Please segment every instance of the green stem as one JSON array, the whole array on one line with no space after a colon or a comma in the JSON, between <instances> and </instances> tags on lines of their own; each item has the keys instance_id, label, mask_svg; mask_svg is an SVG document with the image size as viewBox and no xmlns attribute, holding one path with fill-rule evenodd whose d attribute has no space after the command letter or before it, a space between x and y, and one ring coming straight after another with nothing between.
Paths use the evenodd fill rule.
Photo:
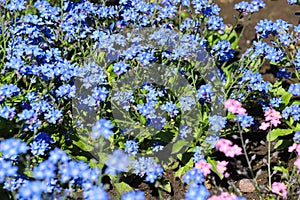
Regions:
<instances>
[{"instance_id":1,"label":"green stem","mask_svg":"<svg viewBox=\"0 0 300 200\"><path fill-rule=\"evenodd\" d=\"M268 135L268 150L267 155L268 153L268 158L266 159L268 159L267 163L268 173L268 180L269 188L271 188L271 155L270 157L271 151L271 144L270 137L270 133ZM271 125L269 133L271 130L272 126Z\"/></svg>"},{"instance_id":2,"label":"green stem","mask_svg":"<svg viewBox=\"0 0 300 200\"><path fill-rule=\"evenodd\" d=\"M253 179L255 178L251 164L250 160L246 151L246 146L244 142L243 136L243 132L240 126L239 122L238 123L237 122L238 126L241 142L242 144L242 146L244 153L248 166L250 170L251 175Z\"/></svg>"}]
</instances>

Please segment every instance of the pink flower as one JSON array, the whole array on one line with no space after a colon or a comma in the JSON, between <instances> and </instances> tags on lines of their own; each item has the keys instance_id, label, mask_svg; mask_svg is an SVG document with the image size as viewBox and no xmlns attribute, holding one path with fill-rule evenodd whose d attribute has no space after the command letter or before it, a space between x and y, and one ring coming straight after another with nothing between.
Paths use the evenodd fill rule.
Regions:
<instances>
[{"instance_id":1,"label":"pink flower","mask_svg":"<svg viewBox=\"0 0 300 200\"><path fill-rule=\"evenodd\" d=\"M224 149L222 148L226 149L227 147L232 145L233 143L229 140L221 138L221 139L216 142L216 147L219 151L223 151L219 149Z\"/></svg>"},{"instance_id":2,"label":"pink flower","mask_svg":"<svg viewBox=\"0 0 300 200\"><path fill-rule=\"evenodd\" d=\"M295 150L297 145L296 143L292 143L294 144L288 148L288 152L291 152Z\"/></svg>"},{"instance_id":3,"label":"pink flower","mask_svg":"<svg viewBox=\"0 0 300 200\"><path fill-rule=\"evenodd\" d=\"M296 150L298 156L299 154L300 156L300 144L298 144L294 143L293 145L288 148L288 152L292 152L292 151Z\"/></svg>"},{"instance_id":4,"label":"pink flower","mask_svg":"<svg viewBox=\"0 0 300 200\"><path fill-rule=\"evenodd\" d=\"M195 168L200 169L202 172L204 176L206 176L211 173L210 169L212 168L212 165L203 160L201 160L196 163L195 164Z\"/></svg>"},{"instance_id":5,"label":"pink flower","mask_svg":"<svg viewBox=\"0 0 300 200\"><path fill-rule=\"evenodd\" d=\"M224 177L227 178L231 175L227 172L225 172Z\"/></svg>"},{"instance_id":6,"label":"pink flower","mask_svg":"<svg viewBox=\"0 0 300 200\"><path fill-rule=\"evenodd\" d=\"M234 200L238 197L236 195L228 193L229 192L223 192L219 195L214 195L207 199L208 200Z\"/></svg>"},{"instance_id":7,"label":"pink flower","mask_svg":"<svg viewBox=\"0 0 300 200\"><path fill-rule=\"evenodd\" d=\"M297 158L295 162L294 161L294 165L298 168L298 173L300 173L300 158Z\"/></svg>"},{"instance_id":8,"label":"pink flower","mask_svg":"<svg viewBox=\"0 0 300 200\"><path fill-rule=\"evenodd\" d=\"M281 123L280 120L282 118L280 114L281 113L273 109L269 109L267 110L266 110L264 114L265 118L265 121L267 122L262 122L261 126L258 128L262 130L266 130L271 124L276 127Z\"/></svg>"},{"instance_id":9,"label":"pink flower","mask_svg":"<svg viewBox=\"0 0 300 200\"><path fill-rule=\"evenodd\" d=\"M278 182L274 182L272 185L272 192L279 195L282 195L283 199L287 199L287 193L286 189L287 191L287 186L285 184Z\"/></svg>"},{"instance_id":10,"label":"pink flower","mask_svg":"<svg viewBox=\"0 0 300 200\"><path fill-rule=\"evenodd\" d=\"M237 145L236 145L232 146L232 147L228 149L228 151L222 153L226 154L224 155L228 157L232 157L232 158L236 156L237 155L241 155L242 153L242 149Z\"/></svg>"},{"instance_id":11,"label":"pink flower","mask_svg":"<svg viewBox=\"0 0 300 200\"><path fill-rule=\"evenodd\" d=\"M242 149L236 145L232 145L234 144L230 141L226 139L222 139L224 138L220 139L216 144L216 147L219 151L224 153L226 155L224 156L230 157L234 157L236 155L241 155L242 153Z\"/></svg>"},{"instance_id":12,"label":"pink flower","mask_svg":"<svg viewBox=\"0 0 300 200\"><path fill-rule=\"evenodd\" d=\"M219 173L224 174L224 173L227 169L227 167L226 167L228 163L228 161L217 161L217 163L216 168Z\"/></svg>"},{"instance_id":13,"label":"pink flower","mask_svg":"<svg viewBox=\"0 0 300 200\"><path fill-rule=\"evenodd\" d=\"M260 130L265 130L270 127L270 123L269 122L265 123L267 122L262 122L260 126L259 127Z\"/></svg>"},{"instance_id":14,"label":"pink flower","mask_svg":"<svg viewBox=\"0 0 300 200\"><path fill-rule=\"evenodd\" d=\"M227 108L229 112L231 112L235 114L246 114L246 109L243 108L241 103L238 101L234 99L231 99L227 100L224 104L225 108Z\"/></svg>"}]
</instances>

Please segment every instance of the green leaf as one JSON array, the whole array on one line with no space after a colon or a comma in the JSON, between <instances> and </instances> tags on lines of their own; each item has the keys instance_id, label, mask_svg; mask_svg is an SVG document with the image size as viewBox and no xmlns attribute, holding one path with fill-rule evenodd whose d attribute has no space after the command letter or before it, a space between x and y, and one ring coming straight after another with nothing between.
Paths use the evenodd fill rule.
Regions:
<instances>
[{"instance_id":1,"label":"green leaf","mask_svg":"<svg viewBox=\"0 0 300 200\"><path fill-rule=\"evenodd\" d=\"M188 144L189 144L189 141L184 140L180 140L178 141L173 145L172 150L172 154L174 154L178 152L184 147Z\"/></svg>"},{"instance_id":2,"label":"green leaf","mask_svg":"<svg viewBox=\"0 0 300 200\"><path fill-rule=\"evenodd\" d=\"M274 166L273 169L274 170L281 172L282 172L284 177L288 179L289 175L289 173L288 169L287 169L282 166L278 167L280 166Z\"/></svg>"},{"instance_id":3,"label":"green leaf","mask_svg":"<svg viewBox=\"0 0 300 200\"><path fill-rule=\"evenodd\" d=\"M228 112L227 117L227 119L235 119L236 115L232 113Z\"/></svg>"},{"instance_id":4,"label":"green leaf","mask_svg":"<svg viewBox=\"0 0 300 200\"><path fill-rule=\"evenodd\" d=\"M285 105L289 105L288 104L290 100L293 95L289 92L284 92L286 93L282 94L282 97L281 97L283 101L285 104Z\"/></svg>"},{"instance_id":5,"label":"green leaf","mask_svg":"<svg viewBox=\"0 0 300 200\"><path fill-rule=\"evenodd\" d=\"M233 30L230 35L229 35L227 39L231 44L231 48L234 50L236 50L238 47L239 38L235 30Z\"/></svg>"},{"instance_id":6,"label":"green leaf","mask_svg":"<svg viewBox=\"0 0 300 200\"><path fill-rule=\"evenodd\" d=\"M123 182L119 182L121 183L115 183L115 187L117 192L117 196L120 198L122 195L123 194L127 192L129 192L133 190L131 186L130 187L127 183Z\"/></svg>"},{"instance_id":7,"label":"green leaf","mask_svg":"<svg viewBox=\"0 0 300 200\"><path fill-rule=\"evenodd\" d=\"M32 170L31 170L27 168L26 168L23 173L27 176L31 178L35 177L33 175L33 174Z\"/></svg>"},{"instance_id":8,"label":"green leaf","mask_svg":"<svg viewBox=\"0 0 300 200\"><path fill-rule=\"evenodd\" d=\"M188 17L188 13L183 11L181 14L181 15L184 19Z\"/></svg>"},{"instance_id":9,"label":"green leaf","mask_svg":"<svg viewBox=\"0 0 300 200\"><path fill-rule=\"evenodd\" d=\"M279 137L280 136L285 136L290 134L294 132L293 131L292 129L274 129L268 133L267 137L267 141L273 141Z\"/></svg>"},{"instance_id":10,"label":"green leaf","mask_svg":"<svg viewBox=\"0 0 300 200\"><path fill-rule=\"evenodd\" d=\"M76 156L76 159L81 160L87 162L89 160L84 156Z\"/></svg>"},{"instance_id":11,"label":"green leaf","mask_svg":"<svg viewBox=\"0 0 300 200\"><path fill-rule=\"evenodd\" d=\"M212 165L212 169L211 170L219 176L221 180L224 178L224 175L218 172L217 167L216 169L217 162L209 157L207 157L207 162Z\"/></svg>"},{"instance_id":12,"label":"green leaf","mask_svg":"<svg viewBox=\"0 0 300 200\"><path fill-rule=\"evenodd\" d=\"M88 151L89 152L93 150L95 148L86 143L81 140L77 140L79 141L73 141L73 143L81 149L85 151Z\"/></svg>"},{"instance_id":13,"label":"green leaf","mask_svg":"<svg viewBox=\"0 0 300 200\"><path fill-rule=\"evenodd\" d=\"M172 189L170 181L166 180L162 180L159 185L158 187L167 192L170 193L172 192Z\"/></svg>"},{"instance_id":14,"label":"green leaf","mask_svg":"<svg viewBox=\"0 0 300 200\"><path fill-rule=\"evenodd\" d=\"M277 149L283 142L282 138L281 140L278 140L274 146L275 149Z\"/></svg>"},{"instance_id":15,"label":"green leaf","mask_svg":"<svg viewBox=\"0 0 300 200\"><path fill-rule=\"evenodd\" d=\"M178 177L181 178L186 172L187 171L191 169L193 167L194 163L192 158L191 158L188 163L184 166L180 168L176 171L174 175L176 176L174 177Z\"/></svg>"}]
</instances>

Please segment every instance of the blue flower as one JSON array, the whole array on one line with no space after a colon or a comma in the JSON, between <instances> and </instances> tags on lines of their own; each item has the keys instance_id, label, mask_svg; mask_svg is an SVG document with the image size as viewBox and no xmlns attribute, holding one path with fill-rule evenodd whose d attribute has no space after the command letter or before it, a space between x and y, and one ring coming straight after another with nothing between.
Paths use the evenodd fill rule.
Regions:
<instances>
[{"instance_id":1,"label":"blue flower","mask_svg":"<svg viewBox=\"0 0 300 200\"><path fill-rule=\"evenodd\" d=\"M300 121L300 104L294 104L288 107L284 107L286 108L282 111L282 117L285 119L289 119L287 118L291 116L294 121Z\"/></svg>"},{"instance_id":2,"label":"blue flower","mask_svg":"<svg viewBox=\"0 0 300 200\"><path fill-rule=\"evenodd\" d=\"M5 84L0 87L0 103L4 100L6 99L4 98L9 98L20 94L20 90L16 85L12 84Z\"/></svg>"},{"instance_id":3,"label":"blue flower","mask_svg":"<svg viewBox=\"0 0 300 200\"><path fill-rule=\"evenodd\" d=\"M17 175L18 176L15 176L10 178L6 178L6 182L5 180L3 189L5 189L11 192L14 192L19 189L20 186L25 184L27 184L25 183L29 181L25 179L25 177Z\"/></svg>"},{"instance_id":4,"label":"blue flower","mask_svg":"<svg viewBox=\"0 0 300 200\"><path fill-rule=\"evenodd\" d=\"M207 85L201 85L197 92L198 92L196 96L196 97L200 99L204 99L205 101L210 102L213 96L214 96L214 91L213 93L212 86L209 84L205 84Z\"/></svg>"},{"instance_id":5,"label":"blue flower","mask_svg":"<svg viewBox=\"0 0 300 200\"><path fill-rule=\"evenodd\" d=\"M226 123L226 117L224 117L215 115L213 116L209 116L209 120L210 126L212 130L218 132L220 131L225 127Z\"/></svg>"},{"instance_id":6,"label":"blue flower","mask_svg":"<svg viewBox=\"0 0 300 200\"><path fill-rule=\"evenodd\" d=\"M191 184L188 189L188 190L185 195L185 199L188 200L206 200L210 195L210 193L207 188L203 185Z\"/></svg>"},{"instance_id":7,"label":"blue flower","mask_svg":"<svg viewBox=\"0 0 300 200\"><path fill-rule=\"evenodd\" d=\"M154 104L156 104L152 101L153 102L142 103L144 104L138 104L136 108L139 112L140 111L141 114L147 118L152 119L150 118L154 118L156 117L155 113L155 109Z\"/></svg>"},{"instance_id":8,"label":"blue flower","mask_svg":"<svg viewBox=\"0 0 300 200\"><path fill-rule=\"evenodd\" d=\"M25 9L25 5L26 1L22 0L11 0L6 6L7 9L11 11L23 11L21 10Z\"/></svg>"},{"instance_id":9,"label":"blue flower","mask_svg":"<svg viewBox=\"0 0 300 200\"><path fill-rule=\"evenodd\" d=\"M271 98L270 100L270 104L273 108L274 107L278 108L281 103L283 103L283 100L280 98Z\"/></svg>"},{"instance_id":10,"label":"blue flower","mask_svg":"<svg viewBox=\"0 0 300 200\"><path fill-rule=\"evenodd\" d=\"M55 164L58 162L65 163L69 161L70 159L70 158L66 153L66 152L60 149L56 148L57 149L52 150L50 153L49 159L48 160Z\"/></svg>"},{"instance_id":11,"label":"blue flower","mask_svg":"<svg viewBox=\"0 0 300 200\"><path fill-rule=\"evenodd\" d=\"M141 65L146 66L150 64L151 62L155 60L155 56L154 58L153 53L146 52L142 52L137 55L137 60L140 61Z\"/></svg>"},{"instance_id":12,"label":"blue flower","mask_svg":"<svg viewBox=\"0 0 300 200\"><path fill-rule=\"evenodd\" d=\"M120 62L114 63L113 66L113 71L118 75L120 75L127 72L128 70L126 69L130 68L130 65L122 61Z\"/></svg>"},{"instance_id":13,"label":"blue flower","mask_svg":"<svg viewBox=\"0 0 300 200\"><path fill-rule=\"evenodd\" d=\"M276 77L280 79L284 78L287 79L291 78L291 72L287 72L287 69L285 68L281 68L283 69L278 69L280 70L276 73Z\"/></svg>"},{"instance_id":14,"label":"blue flower","mask_svg":"<svg viewBox=\"0 0 300 200\"><path fill-rule=\"evenodd\" d=\"M113 135L113 131L110 129L114 128L114 126L111 122L110 120L105 119L101 119L97 121L96 121L95 125L92 128L91 137L93 137L95 139L99 138L101 136L105 138L105 139L109 139L110 136Z\"/></svg>"},{"instance_id":15,"label":"blue flower","mask_svg":"<svg viewBox=\"0 0 300 200\"><path fill-rule=\"evenodd\" d=\"M65 84L61 86L56 90L56 93L59 98L60 97L64 97L66 99L70 98L74 98L75 97L76 89L74 85L73 86L69 84Z\"/></svg>"},{"instance_id":16,"label":"blue flower","mask_svg":"<svg viewBox=\"0 0 300 200\"><path fill-rule=\"evenodd\" d=\"M138 191L133 191L125 193L122 195L121 200L146 200L145 195L143 191L137 190Z\"/></svg>"},{"instance_id":17,"label":"blue flower","mask_svg":"<svg viewBox=\"0 0 300 200\"><path fill-rule=\"evenodd\" d=\"M181 96L179 99L180 104L180 108L184 111L190 111L192 106L196 104L196 103L195 99L191 96Z\"/></svg>"},{"instance_id":18,"label":"blue flower","mask_svg":"<svg viewBox=\"0 0 300 200\"><path fill-rule=\"evenodd\" d=\"M229 41L225 40L219 40L217 43L212 46L212 53L215 57L219 57L220 59L220 61L225 61L226 63L229 59L234 57L234 51L235 50L231 49L231 45Z\"/></svg>"},{"instance_id":19,"label":"blue flower","mask_svg":"<svg viewBox=\"0 0 300 200\"><path fill-rule=\"evenodd\" d=\"M11 161L5 161L5 160L0 158L0 183L3 183L5 181L6 177L15 176L17 176L18 167L14 166L13 166Z\"/></svg>"},{"instance_id":20,"label":"blue flower","mask_svg":"<svg viewBox=\"0 0 300 200\"><path fill-rule=\"evenodd\" d=\"M259 10L260 9L265 7L266 5L263 0L252 0L251 2L251 6L249 10L251 11L249 12L258 12Z\"/></svg>"},{"instance_id":21,"label":"blue flower","mask_svg":"<svg viewBox=\"0 0 300 200\"><path fill-rule=\"evenodd\" d=\"M300 96L300 83L295 83L297 84L291 84L288 90L288 92L289 92L294 96Z\"/></svg>"},{"instance_id":22,"label":"blue flower","mask_svg":"<svg viewBox=\"0 0 300 200\"><path fill-rule=\"evenodd\" d=\"M288 4L293 5L293 4L297 4L298 2L298 0L287 0Z\"/></svg>"},{"instance_id":23,"label":"blue flower","mask_svg":"<svg viewBox=\"0 0 300 200\"><path fill-rule=\"evenodd\" d=\"M193 160L194 162L195 163L203 159L204 159L204 157L203 148L198 146L196 146L196 148L194 150Z\"/></svg>"},{"instance_id":24,"label":"blue flower","mask_svg":"<svg viewBox=\"0 0 300 200\"><path fill-rule=\"evenodd\" d=\"M293 44L295 40L291 34L287 33L282 33L284 34L279 34L279 39L280 43L284 46L289 46L292 42Z\"/></svg>"},{"instance_id":25,"label":"blue flower","mask_svg":"<svg viewBox=\"0 0 300 200\"><path fill-rule=\"evenodd\" d=\"M138 147L138 142L137 142L134 140L127 140L125 143L125 152L130 154L131 156L131 154L134 155L138 152L139 146Z\"/></svg>"},{"instance_id":26,"label":"blue flower","mask_svg":"<svg viewBox=\"0 0 300 200\"><path fill-rule=\"evenodd\" d=\"M205 180L204 177L204 176L201 170L196 168L192 168L192 169L187 171L185 175L183 177L183 182L187 184L190 184L188 183L192 182L196 184L203 184Z\"/></svg>"},{"instance_id":27,"label":"blue flower","mask_svg":"<svg viewBox=\"0 0 300 200\"><path fill-rule=\"evenodd\" d=\"M299 48L295 56L294 64L296 68L296 70L299 70L300 68L300 48Z\"/></svg>"},{"instance_id":28,"label":"blue flower","mask_svg":"<svg viewBox=\"0 0 300 200\"><path fill-rule=\"evenodd\" d=\"M105 172L105 173L115 175L118 173L123 172L125 172L129 169L127 169L130 163L130 159L127 153L126 155L122 150L115 150L111 156L108 159L105 163L108 167Z\"/></svg>"},{"instance_id":29,"label":"blue flower","mask_svg":"<svg viewBox=\"0 0 300 200\"><path fill-rule=\"evenodd\" d=\"M254 125L254 118L251 116L246 115L248 114L238 114L236 118L237 118L237 119L241 124L241 126L245 128L248 127L250 127L253 123Z\"/></svg>"},{"instance_id":30,"label":"blue flower","mask_svg":"<svg viewBox=\"0 0 300 200\"><path fill-rule=\"evenodd\" d=\"M187 138L188 135L191 134L192 130L193 129L185 124L183 125L181 125L179 131L179 135L181 139L183 139Z\"/></svg>"},{"instance_id":31,"label":"blue flower","mask_svg":"<svg viewBox=\"0 0 300 200\"><path fill-rule=\"evenodd\" d=\"M45 180L50 183L51 179L55 178L56 174L55 172L57 169L56 165L52 162L50 160L46 160L41 163L33 169L33 174L34 178L41 180Z\"/></svg>"},{"instance_id":32,"label":"blue flower","mask_svg":"<svg viewBox=\"0 0 300 200\"><path fill-rule=\"evenodd\" d=\"M107 96L109 93L109 91L104 87L96 87L94 88L93 88L92 92L92 96L90 98L91 102L90 102L89 106L99 106L99 105L101 101L104 102L106 100Z\"/></svg>"},{"instance_id":33,"label":"blue flower","mask_svg":"<svg viewBox=\"0 0 300 200\"><path fill-rule=\"evenodd\" d=\"M161 165L157 163L156 163L150 158L141 157L139 158L133 162L132 167L133 165L133 172L137 175L142 176L146 175L146 181L151 182L149 183L154 183L157 178L158 180L158 177L163 175L163 171L164 171Z\"/></svg>"},{"instance_id":34,"label":"blue flower","mask_svg":"<svg viewBox=\"0 0 300 200\"><path fill-rule=\"evenodd\" d=\"M27 184L22 185L19 190L17 195L15 196L19 199L26 200L36 199L37 200L42 200L42 193L47 191L47 187L43 182L37 181L29 181L25 183Z\"/></svg>"},{"instance_id":35,"label":"blue flower","mask_svg":"<svg viewBox=\"0 0 300 200\"><path fill-rule=\"evenodd\" d=\"M217 30L224 31L225 29L225 24L223 22L223 18L218 16L210 16L206 22L207 26L208 26L208 30L210 30L219 31Z\"/></svg>"},{"instance_id":36,"label":"blue flower","mask_svg":"<svg viewBox=\"0 0 300 200\"><path fill-rule=\"evenodd\" d=\"M44 155L44 152L49 149L49 144L47 143L43 140L38 142L34 141L30 144L32 154L35 155L39 156Z\"/></svg>"},{"instance_id":37,"label":"blue flower","mask_svg":"<svg viewBox=\"0 0 300 200\"><path fill-rule=\"evenodd\" d=\"M238 11L247 13L250 12L250 4L247 2L243 1L241 2L240 2L234 5L234 9Z\"/></svg>"},{"instance_id":38,"label":"blue flower","mask_svg":"<svg viewBox=\"0 0 300 200\"><path fill-rule=\"evenodd\" d=\"M91 200L109 200L109 196L107 192L104 190L102 186L93 186L88 190L84 190L83 193L84 199Z\"/></svg>"},{"instance_id":39,"label":"blue flower","mask_svg":"<svg viewBox=\"0 0 300 200\"><path fill-rule=\"evenodd\" d=\"M215 148L215 146L218 140L220 139L218 135L217 137L217 134L212 134L214 135L210 135L205 138L205 142L210 145L211 148Z\"/></svg>"},{"instance_id":40,"label":"blue flower","mask_svg":"<svg viewBox=\"0 0 300 200\"><path fill-rule=\"evenodd\" d=\"M299 144L300 142L300 131L296 131L296 133L295 133L293 138L295 142Z\"/></svg>"},{"instance_id":41,"label":"blue flower","mask_svg":"<svg viewBox=\"0 0 300 200\"><path fill-rule=\"evenodd\" d=\"M176 104L175 104L172 102L167 102L167 103L161 106L161 109L169 113L170 117L172 117L177 116L177 115L179 112L177 108Z\"/></svg>"},{"instance_id":42,"label":"blue flower","mask_svg":"<svg viewBox=\"0 0 300 200\"><path fill-rule=\"evenodd\" d=\"M154 118L148 119L148 126L152 126L156 129L158 130L162 130L164 127L166 123L166 119L162 117L158 116L157 116Z\"/></svg>"},{"instance_id":43,"label":"blue flower","mask_svg":"<svg viewBox=\"0 0 300 200\"><path fill-rule=\"evenodd\" d=\"M15 110L16 110L15 107L11 107L6 105L2 107L0 105L0 117L10 120L12 120L16 113Z\"/></svg>"},{"instance_id":44,"label":"blue flower","mask_svg":"<svg viewBox=\"0 0 300 200\"><path fill-rule=\"evenodd\" d=\"M26 144L27 143L20 141L22 140L11 138L4 140L0 143L0 152L2 152L2 158L15 160L17 156L17 155L21 154L26 153L29 148Z\"/></svg>"},{"instance_id":45,"label":"blue flower","mask_svg":"<svg viewBox=\"0 0 300 200\"><path fill-rule=\"evenodd\" d=\"M152 147L152 151L156 152L160 151L164 149L164 146L163 146L161 141L157 140L154 140L153 143Z\"/></svg>"},{"instance_id":46,"label":"blue flower","mask_svg":"<svg viewBox=\"0 0 300 200\"><path fill-rule=\"evenodd\" d=\"M255 28L257 34L258 34L263 38L268 38L269 34L271 34L276 35L277 33L277 29L274 25L274 22L270 21L272 20L263 19L265 20L260 20L257 24Z\"/></svg>"},{"instance_id":47,"label":"blue flower","mask_svg":"<svg viewBox=\"0 0 300 200\"><path fill-rule=\"evenodd\" d=\"M135 102L133 94L134 93L130 91L128 92L124 92L120 91L120 92L115 93L112 98L112 100L118 101L117 102L118 104L124 107L122 108L125 109L127 111L129 111L130 107L130 104Z\"/></svg>"},{"instance_id":48,"label":"blue flower","mask_svg":"<svg viewBox=\"0 0 300 200\"><path fill-rule=\"evenodd\" d=\"M299 39L300 35L300 25L296 25L298 26L294 26L294 31L296 34L297 39Z\"/></svg>"},{"instance_id":49,"label":"blue flower","mask_svg":"<svg viewBox=\"0 0 300 200\"><path fill-rule=\"evenodd\" d=\"M63 115L61 110L51 109L53 110L49 110L46 114L45 112L45 120L46 118L48 122L54 124L56 124L58 121Z\"/></svg>"}]
</instances>

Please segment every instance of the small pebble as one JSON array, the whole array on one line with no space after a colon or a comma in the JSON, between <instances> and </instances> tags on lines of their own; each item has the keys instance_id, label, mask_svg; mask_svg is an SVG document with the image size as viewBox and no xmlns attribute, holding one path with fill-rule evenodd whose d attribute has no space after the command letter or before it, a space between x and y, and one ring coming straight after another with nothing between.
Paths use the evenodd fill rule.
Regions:
<instances>
[{"instance_id":1,"label":"small pebble","mask_svg":"<svg viewBox=\"0 0 300 200\"><path fill-rule=\"evenodd\" d=\"M212 188L212 186L209 181L205 181L204 184L208 190Z\"/></svg>"},{"instance_id":2,"label":"small pebble","mask_svg":"<svg viewBox=\"0 0 300 200\"><path fill-rule=\"evenodd\" d=\"M255 187L253 183L250 179L243 179L239 181L238 186L241 191L247 193L253 192L255 191Z\"/></svg>"}]
</instances>

